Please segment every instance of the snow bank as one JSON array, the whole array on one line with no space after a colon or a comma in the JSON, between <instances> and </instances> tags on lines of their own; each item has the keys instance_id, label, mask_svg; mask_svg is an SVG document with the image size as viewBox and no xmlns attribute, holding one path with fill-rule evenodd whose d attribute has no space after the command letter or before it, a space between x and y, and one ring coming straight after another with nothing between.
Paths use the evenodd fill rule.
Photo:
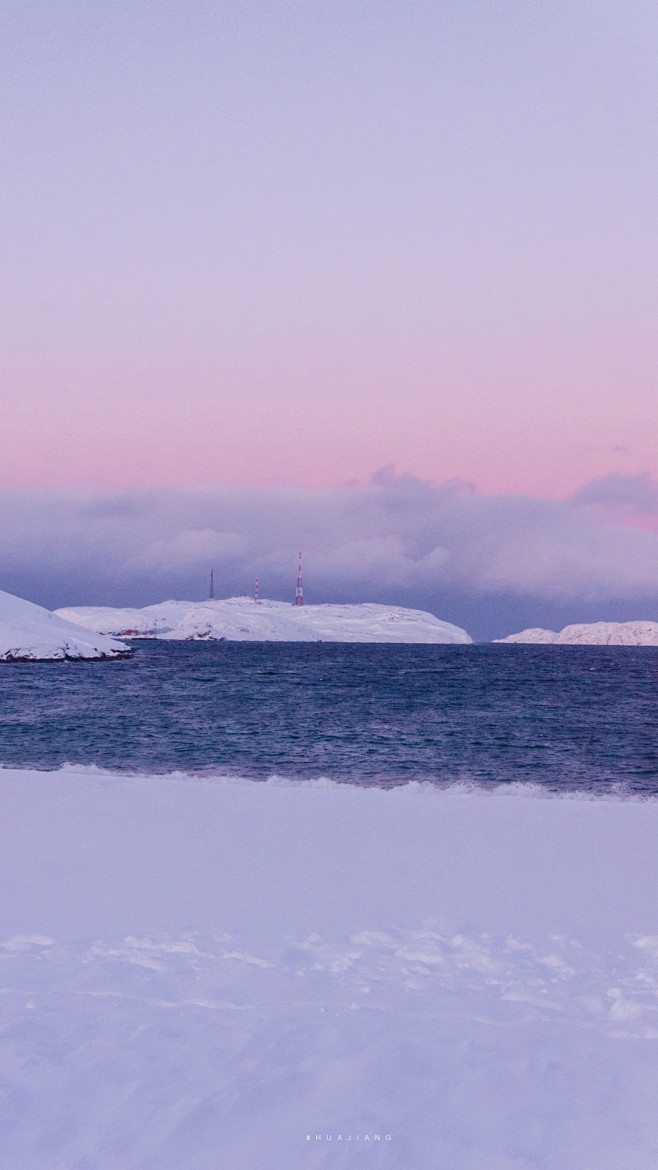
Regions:
<instances>
[{"instance_id":1,"label":"snow bank","mask_svg":"<svg viewBox=\"0 0 658 1170\"><path fill-rule=\"evenodd\" d=\"M128 656L132 652L126 645L114 639L96 634L90 638L89 631L37 605L0 590L0 661L54 660L61 659L101 659Z\"/></svg>"},{"instance_id":2,"label":"snow bank","mask_svg":"<svg viewBox=\"0 0 658 1170\"><path fill-rule=\"evenodd\" d=\"M658 802L530 798L526 795L430 790L417 786L386 791L325 784L238 783L177 777L126 778L78 768L52 773L0 771L0 898L4 1089L0 1102L0 1163L32 1170L218 1170L296 1170L363 1165L409 1170L614 1170L653 1167L658 1140L655 1088L658 1072Z\"/></svg>"},{"instance_id":3,"label":"snow bank","mask_svg":"<svg viewBox=\"0 0 658 1170\"><path fill-rule=\"evenodd\" d=\"M57 610L60 616L94 630L128 636L153 636L173 640L220 639L254 641L322 641L345 642L452 643L469 643L473 640L465 631L426 612L371 603L347 605L311 605L296 607L288 603L266 600L256 603L246 596L228 599L199 602L169 601L139 609L114 609L103 607L78 607Z\"/></svg>"},{"instance_id":4,"label":"snow bank","mask_svg":"<svg viewBox=\"0 0 658 1170\"><path fill-rule=\"evenodd\" d=\"M537 628L531 628L494 641L508 643L542 643L565 644L610 645L658 645L658 623L651 621L630 621L626 622L599 622L568 625L559 632Z\"/></svg>"}]
</instances>

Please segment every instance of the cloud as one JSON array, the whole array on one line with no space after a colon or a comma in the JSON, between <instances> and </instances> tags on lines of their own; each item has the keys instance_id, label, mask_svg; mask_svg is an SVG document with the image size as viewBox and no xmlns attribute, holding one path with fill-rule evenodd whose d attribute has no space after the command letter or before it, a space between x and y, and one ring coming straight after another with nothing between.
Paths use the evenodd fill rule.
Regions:
<instances>
[{"instance_id":1,"label":"cloud","mask_svg":"<svg viewBox=\"0 0 658 1170\"><path fill-rule=\"evenodd\" d=\"M634 616L651 616L658 601L658 534L605 521L601 507L658 511L658 488L650 476L609 476L585 485L568 501L478 494L471 484L453 481L438 485L384 468L365 487L352 484L328 490L235 488L219 484L118 493L76 492L6 495L0 513L1 587L51 606L80 603L144 604L173 596L193 599L205 596L210 566L214 568L217 594L251 593L256 575L260 576L261 594L283 599L294 596L297 551L303 549L307 600L379 600L426 608L457 621L464 612L484 630L500 599L508 599L507 613L527 612L540 625L548 605L565 607L566 620L576 620L586 606L597 607L626 598Z\"/></svg>"},{"instance_id":2,"label":"cloud","mask_svg":"<svg viewBox=\"0 0 658 1170\"><path fill-rule=\"evenodd\" d=\"M639 515L658 514L658 482L647 472L634 475L615 473L589 481L576 491L572 497L574 503L588 505L593 505L611 509L619 509Z\"/></svg>"},{"instance_id":3,"label":"cloud","mask_svg":"<svg viewBox=\"0 0 658 1170\"><path fill-rule=\"evenodd\" d=\"M313 569L330 585L351 589L358 587L372 587L374 583L408 589L414 571L414 563L405 552L404 542L397 536L374 536L359 540L352 540L329 550L315 554L313 558Z\"/></svg>"},{"instance_id":4,"label":"cloud","mask_svg":"<svg viewBox=\"0 0 658 1170\"><path fill-rule=\"evenodd\" d=\"M236 533L217 532L207 528L202 530L184 529L171 540L157 540L147 547L133 561L133 566L137 569L148 569L158 572L179 572L188 568L203 569L217 562L223 564L236 562L248 549L248 541Z\"/></svg>"}]
</instances>

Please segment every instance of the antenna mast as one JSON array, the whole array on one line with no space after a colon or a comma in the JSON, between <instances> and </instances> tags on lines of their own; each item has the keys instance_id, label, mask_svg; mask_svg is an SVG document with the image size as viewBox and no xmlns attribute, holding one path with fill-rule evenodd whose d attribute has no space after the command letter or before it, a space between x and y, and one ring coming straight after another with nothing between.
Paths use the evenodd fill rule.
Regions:
<instances>
[{"instance_id":1,"label":"antenna mast","mask_svg":"<svg viewBox=\"0 0 658 1170\"><path fill-rule=\"evenodd\" d=\"M259 577L257 575L255 581L254 604L260 604L259 593Z\"/></svg>"},{"instance_id":2,"label":"antenna mast","mask_svg":"<svg viewBox=\"0 0 658 1170\"><path fill-rule=\"evenodd\" d=\"M214 587L214 570L215 569L211 568L210 575L209 596L209 600L215 600Z\"/></svg>"},{"instance_id":3,"label":"antenna mast","mask_svg":"<svg viewBox=\"0 0 658 1170\"><path fill-rule=\"evenodd\" d=\"M295 594L295 600L294 602L295 606L304 606L302 575L301 551L299 552L299 558L297 582Z\"/></svg>"}]
</instances>

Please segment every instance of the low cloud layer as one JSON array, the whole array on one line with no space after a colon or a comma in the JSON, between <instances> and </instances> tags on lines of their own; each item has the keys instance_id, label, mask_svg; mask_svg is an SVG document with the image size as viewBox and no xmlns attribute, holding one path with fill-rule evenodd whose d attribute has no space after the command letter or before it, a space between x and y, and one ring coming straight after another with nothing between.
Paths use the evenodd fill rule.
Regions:
<instances>
[{"instance_id":1,"label":"low cloud layer","mask_svg":"<svg viewBox=\"0 0 658 1170\"><path fill-rule=\"evenodd\" d=\"M658 515L658 484L648 472L632 475L615 473L589 481L574 493L571 501L577 504L593 505L608 509L617 509L634 515Z\"/></svg>"},{"instance_id":2,"label":"low cloud layer","mask_svg":"<svg viewBox=\"0 0 658 1170\"><path fill-rule=\"evenodd\" d=\"M453 481L438 485L383 468L368 485L314 491L293 488L245 489L216 485L119 493L79 492L5 495L0 521L1 587L53 607L69 604L145 604L172 596L195 599L206 596L210 566L214 567L217 596L251 592L258 574L262 595L283 599L294 596L297 551L303 550L306 595L309 601L378 600L425 608L465 626L479 638L498 636L523 625L607 617L658 617L658 534L604 521L606 509L658 510L658 486L647 476L611 476L586 485L568 502L517 496L482 496L469 484Z\"/></svg>"}]
</instances>

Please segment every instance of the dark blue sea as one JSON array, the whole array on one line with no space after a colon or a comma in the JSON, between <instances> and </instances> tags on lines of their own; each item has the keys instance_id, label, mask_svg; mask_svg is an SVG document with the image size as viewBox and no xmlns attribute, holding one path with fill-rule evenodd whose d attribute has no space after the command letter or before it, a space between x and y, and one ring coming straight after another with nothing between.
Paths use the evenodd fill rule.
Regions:
<instances>
[{"instance_id":1,"label":"dark blue sea","mask_svg":"<svg viewBox=\"0 0 658 1170\"><path fill-rule=\"evenodd\" d=\"M489 645L444 646L287 643L172 643L136 640L134 659L112 662L0 665L0 765L54 769L65 763L92 764L111 770L243 776L258 781L274 775L302 780L324 777L358 785L392 785L415 781L487 785L530 783L558 790L658 792L658 648Z\"/></svg>"}]
</instances>

